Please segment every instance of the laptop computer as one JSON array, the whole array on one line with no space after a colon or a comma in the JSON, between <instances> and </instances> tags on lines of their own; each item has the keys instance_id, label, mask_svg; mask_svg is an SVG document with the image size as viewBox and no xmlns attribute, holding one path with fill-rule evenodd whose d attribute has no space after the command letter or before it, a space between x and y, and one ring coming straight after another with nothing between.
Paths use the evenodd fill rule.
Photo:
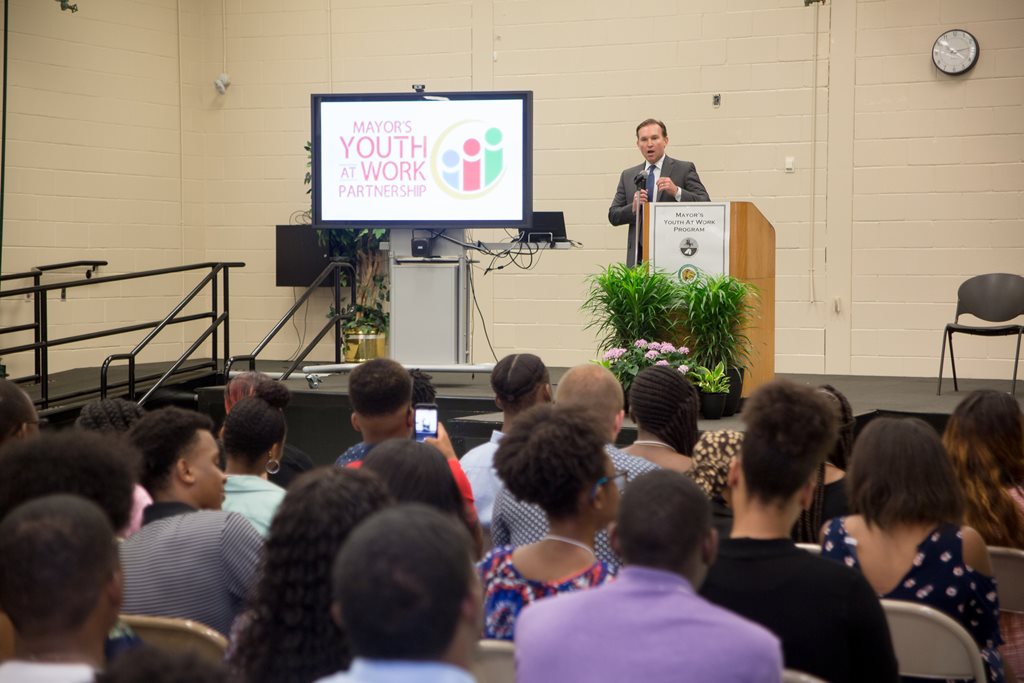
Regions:
<instances>
[{"instance_id":1,"label":"laptop computer","mask_svg":"<svg viewBox=\"0 0 1024 683\"><path fill-rule=\"evenodd\" d=\"M565 225L564 213L560 211L533 211L532 227L521 228L517 241L535 243L563 243L568 242Z\"/></svg>"}]
</instances>

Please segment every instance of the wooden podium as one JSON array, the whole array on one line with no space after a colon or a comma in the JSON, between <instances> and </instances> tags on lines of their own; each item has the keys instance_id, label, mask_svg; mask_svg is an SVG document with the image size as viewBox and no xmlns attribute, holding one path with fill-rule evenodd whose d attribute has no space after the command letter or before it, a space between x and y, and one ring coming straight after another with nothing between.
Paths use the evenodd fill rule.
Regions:
<instances>
[{"instance_id":1,"label":"wooden podium","mask_svg":"<svg viewBox=\"0 0 1024 683\"><path fill-rule=\"evenodd\" d=\"M725 202L721 203L668 203L677 208L690 206L703 208L713 205L723 207L728 226L727 247L727 262L715 270L726 273L757 286L759 292L758 312L747 332L752 345L750 366L746 370L743 395L748 395L752 390L774 378L775 326L775 229L752 202ZM641 234L643 259L648 260L652 255L651 227L652 205L648 204L644 206ZM651 261L655 268L659 266L656 262Z\"/></svg>"}]
</instances>

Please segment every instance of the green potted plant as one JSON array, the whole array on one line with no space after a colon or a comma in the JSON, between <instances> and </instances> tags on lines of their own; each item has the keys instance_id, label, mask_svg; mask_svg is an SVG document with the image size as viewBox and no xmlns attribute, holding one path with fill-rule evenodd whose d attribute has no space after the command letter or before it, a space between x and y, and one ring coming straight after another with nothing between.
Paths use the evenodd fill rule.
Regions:
<instances>
[{"instance_id":1,"label":"green potted plant","mask_svg":"<svg viewBox=\"0 0 1024 683\"><path fill-rule=\"evenodd\" d=\"M340 258L352 264L356 273L352 299L348 310L353 316L342 326L345 345L345 358L347 362L360 362L386 355L386 339L390 321L387 306L389 299L389 275L387 265L387 252L381 249L382 243L388 240L388 230L380 228L342 228L318 231L318 241L331 258ZM303 180L308 187L311 183L311 143L307 141L305 148L307 155L307 169ZM311 209L301 214L307 222L311 221ZM334 315L332 309L327 316Z\"/></svg>"},{"instance_id":2,"label":"green potted plant","mask_svg":"<svg viewBox=\"0 0 1024 683\"><path fill-rule=\"evenodd\" d=\"M720 361L712 367L700 366L694 367L690 375L700 393L701 401L701 410L705 419L719 419L724 415L726 401L730 390L731 383L726 371L724 362Z\"/></svg>"},{"instance_id":3,"label":"green potted plant","mask_svg":"<svg viewBox=\"0 0 1024 683\"><path fill-rule=\"evenodd\" d=\"M746 332L757 310L757 291L756 286L728 275L702 275L691 281L678 284L683 307L682 325L686 328L685 343L693 349L692 358L695 365L712 368L721 362L730 378L730 395L725 411L726 416L736 413L742 390L743 372L750 362L751 342Z\"/></svg>"},{"instance_id":4,"label":"green potted plant","mask_svg":"<svg viewBox=\"0 0 1024 683\"><path fill-rule=\"evenodd\" d=\"M586 329L595 328L600 336L599 349L627 348L638 340L667 339L677 342L674 335L679 317L679 289L670 276L660 271L650 271L646 263L631 267L618 262L588 278L590 291L581 308L592 317Z\"/></svg>"}]
</instances>

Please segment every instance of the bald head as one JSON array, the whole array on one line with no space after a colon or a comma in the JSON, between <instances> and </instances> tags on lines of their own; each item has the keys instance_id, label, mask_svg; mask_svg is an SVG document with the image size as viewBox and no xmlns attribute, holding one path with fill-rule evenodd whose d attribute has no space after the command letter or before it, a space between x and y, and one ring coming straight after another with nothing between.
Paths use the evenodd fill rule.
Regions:
<instances>
[{"instance_id":1,"label":"bald head","mask_svg":"<svg viewBox=\"0 0 1024 683\"><path fill-rule=\"evenodd\" d=\"M565 406L576 406L588 409L607 424L610 433L609 441L614 441L621 426L623 414L624 398L622 387L614 375L605 367L595 364L587 364L574 367L564 374L557 386L555 403Z\"/></svg>"}]
</instances>

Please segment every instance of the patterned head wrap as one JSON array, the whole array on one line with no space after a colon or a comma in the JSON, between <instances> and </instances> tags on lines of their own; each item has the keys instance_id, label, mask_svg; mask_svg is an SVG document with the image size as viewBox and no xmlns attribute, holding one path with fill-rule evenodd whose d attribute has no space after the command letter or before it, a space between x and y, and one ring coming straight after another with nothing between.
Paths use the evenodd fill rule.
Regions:
<instances>
[{"instance_id":1,"label":"patterned head wrap","mask_svg":"<svg viewBox=\"0 0 1024 683\"><path fill-rule=\"evenodd\" d=\"M710 498L718 497L726 487L729 468L732 458L739 455L744 433L730 430L721 431L706 431L702 433L693 449L694 466L688 473Z\"/></svg>"}]
</instances>

